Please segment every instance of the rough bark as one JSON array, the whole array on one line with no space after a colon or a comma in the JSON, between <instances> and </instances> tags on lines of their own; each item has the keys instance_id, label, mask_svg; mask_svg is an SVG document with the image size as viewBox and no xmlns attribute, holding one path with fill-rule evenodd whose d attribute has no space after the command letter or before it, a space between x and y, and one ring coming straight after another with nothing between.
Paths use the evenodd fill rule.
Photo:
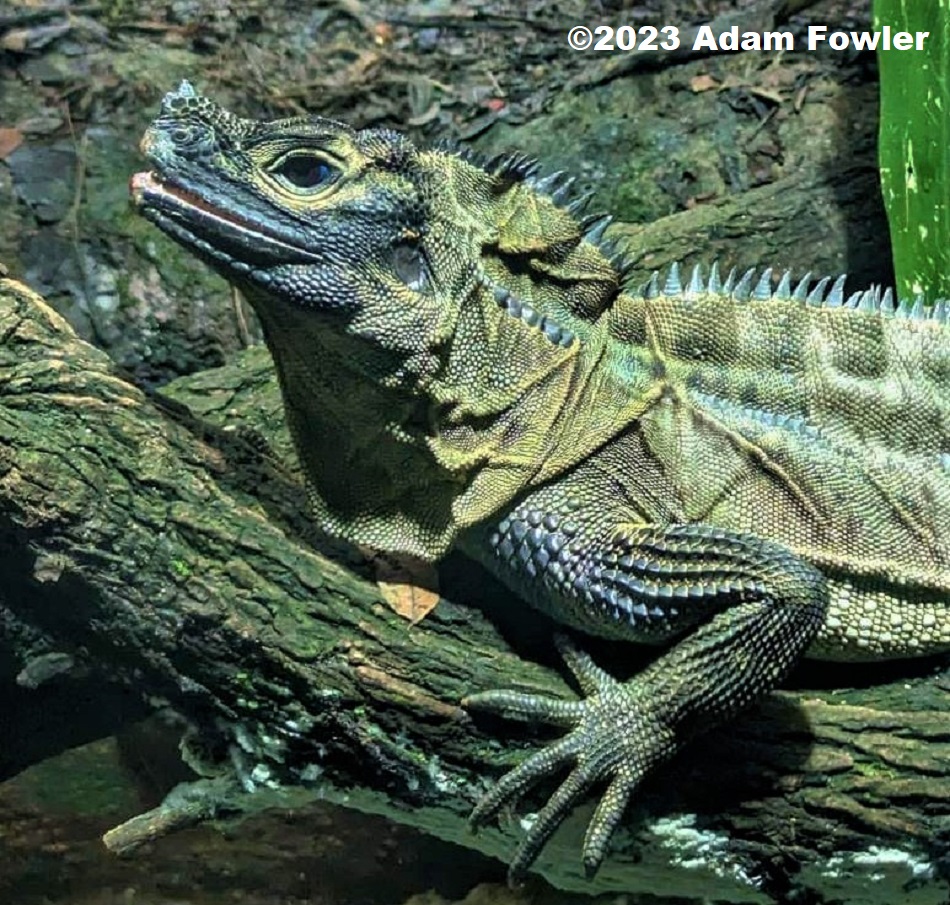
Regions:
<instances>
[{"instance_id":1,"label":"rough bark","mask_svg":"<svg viewBox=\"0 0 950 905\"><path fill-rule=\"evenodd\" d=\"M12 280L0 282L0 627L25 662L56 653L136 689L154 703L168 702L197 729L189 748L194 763L218 764L214 777L171 797L166 808L120 830L108 841L118 849L191 820L319 795L380 813L502 857L520 833L514 820L470 836L464 820L479 790L539 741L514 727L473 722L456 703L469 690L513 685L533 692L571 694L549 656L543 664L547 625L473 572L463 579L473 597L487 596L484 610L445 600L419 625L409 625L385 606L375 585L359 575L358 559L312 535L293 471L223 424L261 433L278 456L289 450L269 358L255 349L230 366L179 383L174 394L196 411L148 397L119 376L104 355L81 341L43 301ZM738 724L718 732L661 772L640 795L612 858L592 885L583 879L577 845L589 808L580 810L549 846L538 867L558 886L740 901L762 901L831 886L839 898L881 876L874 889L893 898L904 881L913 881L914 901L939 902L945 895L950 829L950 676L940 664L797 674L796 683L866 684L846 691L779 692ZM603 653L629 669L639 655L605 645ZM336 562L318 550L334 549Z\"/></svg>"},{"instance_id":2,"label":"rough bark","mask_svg":"<svg viewBox=\"0 0 950 905\"><path fill-rule=\"evenodd\" d=\"M678 261L688 266L718 260L721 268L767 262L778 268L790 267L795 278L803 276L802 266L806 261L815 278L847 272L853 289L863 288L873 282L893 283L889 262L880 252L888 243L886 218L880 194L879 177L872 153L866 162L835 167L826 172L803 168L775 182L749 191L727 196L647 224L619 223L609 233L632 252L630 257L643 275Z\"/></svg>"}]
</instances>

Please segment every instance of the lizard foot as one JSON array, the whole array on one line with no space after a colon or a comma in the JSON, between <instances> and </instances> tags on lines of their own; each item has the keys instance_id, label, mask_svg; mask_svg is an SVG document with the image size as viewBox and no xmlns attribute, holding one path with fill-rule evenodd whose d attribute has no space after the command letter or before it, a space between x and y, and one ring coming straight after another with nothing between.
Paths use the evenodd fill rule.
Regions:
<instances>
[{"instance_id":1,"label":"lizard foot","mask_svg":"<svg viewBox=\"0 0 950 905\"><path fill-rule=\"evenodd\" d=\"M583 865L589 878L594 875L604 859L611 836L622 818L631 795L652 766L672 755L678 746L673 728L664 722L659 704L662 694L653 695L650 686L624 684L614 679L564 637L557 638L560 653L586 697L573 701L507 691L488 691L465 697L463 704L507 717L569 728L567 736L532 755L506 775L478 803L469 818L473 829L492 818L507 804L515 803L534 783L567 767L572 770L538 815L515 854L509 870L509 883L517 884L560 823L592 785L606 781L607 787L588 826L583 847Z\"/></svg>"}]
</instances>

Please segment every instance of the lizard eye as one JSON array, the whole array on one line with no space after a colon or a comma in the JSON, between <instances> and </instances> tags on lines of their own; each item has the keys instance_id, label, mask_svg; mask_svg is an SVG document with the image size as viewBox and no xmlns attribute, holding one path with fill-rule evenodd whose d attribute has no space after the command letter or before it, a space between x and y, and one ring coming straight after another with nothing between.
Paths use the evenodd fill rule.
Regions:
<instances>
[{"instance_id":1,"label":"lizard eye","mask_svg":"<svg viewBox=\"0 0 950 905\"><path fill-rule=\"evenodd\" d=\"M338 171L323 158L312 154L293 154L284 157L275 165L270 168L270 173L276 177L278 181L290 188L310 191L332 182L336 177Z\"/></svg>"}]
</instances>

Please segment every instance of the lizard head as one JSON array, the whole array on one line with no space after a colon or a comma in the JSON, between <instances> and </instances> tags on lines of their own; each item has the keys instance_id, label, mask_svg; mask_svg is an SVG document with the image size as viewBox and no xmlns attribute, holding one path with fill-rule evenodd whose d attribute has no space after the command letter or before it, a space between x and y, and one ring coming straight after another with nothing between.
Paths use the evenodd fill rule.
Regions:
<instances>
[{"instance_id":1,"label":"lizard head","mask_svg":"<svg viewBox=\"0 0 950 905\"><path fill-rule=\"evenodd\" d=\"M161 114L148 129L140 145L155 169L132 177L132 198L142 214L243 289L268 323L268 312L283 303L322 319L321 341L324 345L347 333L365 339L364 345L390 348L394 366L402 355L431 344L437 306L432 298L432 272L422 240L427 223L418 189L404 174L412 171L413 148L401 135L383 130L358 132L343 124L313 116L264 122L241 119L195 91L187 82L163 99ZM358 353L358 345L351 342L349 352ZM267 296L268 304L258 304L259 296Z\"/></svg>"},{"instance_id":2,"label":"lizard head","mask_svg":"<svg viewBox=\"0 0 950 905\"><path fill-rule=\"evenodd\" d=\"M153 170L132 176L131 192L138 211L240 288L259 316L280 376L287 416L325 528L364 543L433 557L446 548L460 529L490 515L541 474L587 330L618 292L619 273L597 245L605 221L582 223L560 195L558 180L537 180L534 165L518 156L487 161L447 148L422 149L390 129L359 130L316 116L261 122L241 119L183 84L167 96L141 143Z\"/></svg>"}]
</instances>

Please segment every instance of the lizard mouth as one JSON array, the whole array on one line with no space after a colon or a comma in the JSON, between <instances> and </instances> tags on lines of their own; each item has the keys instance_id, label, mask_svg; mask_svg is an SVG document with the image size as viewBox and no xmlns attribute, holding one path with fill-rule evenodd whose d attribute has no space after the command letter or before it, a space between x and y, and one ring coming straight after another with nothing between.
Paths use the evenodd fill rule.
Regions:
<instances>
[{"instance_id":1,"label":"lizard mouth","mask_svg":"<svg viewBox=\"0 0 950 905\"><path fill-rule=\"evenodd\" d=\"M283 237L277 236L252 217L221 208L195 190L165 178L155 171L134 173L130 181L130 192L133 203L139 211L167 234L188 248L203 252L214 259L240 271L248 271L255 267L318 262L317 256Z\"/></svg>"}]
</instances>

